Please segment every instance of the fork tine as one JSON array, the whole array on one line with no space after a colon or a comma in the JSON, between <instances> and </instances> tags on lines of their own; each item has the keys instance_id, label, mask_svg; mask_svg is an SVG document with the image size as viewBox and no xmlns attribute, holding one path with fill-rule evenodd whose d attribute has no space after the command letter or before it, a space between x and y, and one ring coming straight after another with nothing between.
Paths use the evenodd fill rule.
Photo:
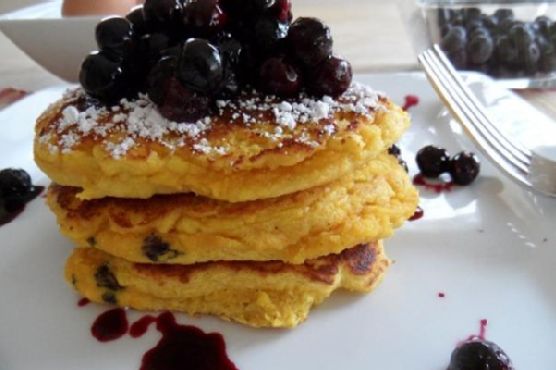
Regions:
<instances>
[{"instance_id":1,"label":"fork tine","mask_svg":"<svg viewBox=\"0 0 556 370\"><path fill-rule=\"evenodd\" d=\"M501 146L482 132L479 127L475 124L477 117L470 108L466 99L461 97L459 93L458 88L450 78L446 76L443 68L439 67L437 58L434 54L428 53L424 56L429 59L427 61L431 72L434 73L437 79L437 85L440 85L447 99L446 100L451 106L459 108L459 118L466 118L462 122L464 126L474 139L480 143L486 152L498 162L502 161L506 163L507 170L510 169L522 176L528 173L528 166L514 159L505 148Z\"/></svg>"},{"instance_id":2,"label":"fork tine","mask_svg":"<svg viewBox=\"0 0 556 370\"><path fill-rule=\"evenodd\" d=\"M529 165L531 158L531 152L506 137L496 126L493 122L490 116L483 106L461 78L460 74L456 71L444 52L440 48L437 44L434 48L439 60L442 64L447 72L454 80L468 99L474 109L473 111L477 113L485 119L478 121L483 125L485 130L496 140L503 146L509 149L513 153L520 156L519 157L525 164Z\"/></svg>"},{"instance_id":3,"label":"fork tine","mask_svg":"<svg viewBox=\"0 0 556 370\"><path fill-rule=\"evenodd\" d=\"M471 104L469 96L472 93L458 84L446 70L445 65L441 64L437 56L432 51L426 55L430 55L430 64L436 71L444 85L446 85L450 94L458 104L460 104L470 119L469 122L484 139L496 150L506 157L508 161L514 162L517 167L523 172L527 173L529 168L530 160L526 157L521 155L505 145L499 138L493 136L494 134L484 128L485 124L484 122L486 118L482 115L477 114L475 106Z\"/></svg>"},{"instance_id":4,"label":"fork tine","mask_svg":"<svg viewBox=\"0 0 556 370\"><path fill-rule=\"evenodd\" d=\"M509 162L506 157L497 150L480 134L472 123L473 118L466 113L468 110L465 106L460 104L458 99L453 96L448 85L444 84L443 80L436 70L435 65L430 63L431 53L425 52L418 57L422 64L431 83L447 107L451 112L461 123L478 145L485 155L491 159L496 166L509 175L515 181L528 187L532 185L526 177L526 173L512 162Z\"/></svg>"},{"instance_id":5,"label":"fork tine","mask_svg":"<svg viewBox=\"0 0 556 370\"><path fill-rule=\"evenodd\" d=\"M527 173L529 166L529 161L525 158L520 157L505 146L498 140L492 137L492 134L485 130L482 125L478 123L485 119L477 114L466 95L461 88L446 71L443 65L439 61L436 55L432 53L429 53L431 66L435 69L442 83L446 86L449 93L457 103L461 106L463 110L469 118L469 124L473 126L476 131L487 141L492 148L496 150L509 161L514 163L521 171Z\"/></svg>"}]
</instances>

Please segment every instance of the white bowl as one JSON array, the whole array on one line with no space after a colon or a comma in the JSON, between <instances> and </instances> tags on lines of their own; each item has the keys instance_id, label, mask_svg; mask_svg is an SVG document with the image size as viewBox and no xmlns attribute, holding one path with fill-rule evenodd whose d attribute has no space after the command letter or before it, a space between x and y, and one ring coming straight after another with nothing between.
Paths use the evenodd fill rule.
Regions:
<instances>
[{"instance_id":1,"label":"white bowl","mask_svg":"<svg viewBox=\"0 0 556 370\"><path fill-rule=\"evenodd\" d=\"M17 46L40 65L53 74L58 76L67 81L74 82L78 81L78 75L81 63L88 53L96 48L94 36L94 29L101 16L62 18L61 13L61 1L53 1L29 7L0 16L0 30Z\"/></svg>"}]
</instances>

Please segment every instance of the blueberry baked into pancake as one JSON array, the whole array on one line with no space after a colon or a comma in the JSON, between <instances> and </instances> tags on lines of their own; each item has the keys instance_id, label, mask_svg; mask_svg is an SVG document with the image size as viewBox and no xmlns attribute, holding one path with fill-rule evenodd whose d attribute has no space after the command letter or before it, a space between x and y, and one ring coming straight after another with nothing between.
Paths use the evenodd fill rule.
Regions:
<instances>
[{"instance_id":1,"label":"blueberry baked into pancake","mask_svg":"<svg viewBox=\"0 0 556 370\"><path fill-rule=\"evenodd\" d=\"M310 309L341 288L357 292L369 292L378 284L389 264L382 243L415 212L419 196L399 161L388 151L409 126L409 115L380 92L352 81L351 64L333 53L331 30L317 18L293 18L291 0L148 0L125 17L110 17L100 22L96 30L98 49L85 58L80 75L81 85L52 104L37 120L34 149L36 162L53 181L48 193L48 205L56 216L62 232L77 245L66 264L66 278L78 292L91 300L143 310L176 310L194 314L210 314L256 327L293 327L305 320Z\"/></svg>"}]
</instances>

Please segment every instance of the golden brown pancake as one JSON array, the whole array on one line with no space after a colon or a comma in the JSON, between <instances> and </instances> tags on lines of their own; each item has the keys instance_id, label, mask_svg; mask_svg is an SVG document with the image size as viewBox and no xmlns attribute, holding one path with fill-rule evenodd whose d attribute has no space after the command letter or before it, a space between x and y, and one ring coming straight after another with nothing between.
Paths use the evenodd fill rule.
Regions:
<instances>
[{"instance_id":1,"label":"golden brown pancake","mask_svg":"<svg viewBox=\"0 0 556 370\"><path fill-rule=\"evenodd\" d=\"M162 118L154 105L145 98L119 104L110 108L97 107L87 99L80 89L70 93L49 108L37 121L34 151L37 164L55 183L84 189L77 195L83 199L103 198L108 196L123 198L149 198L156 194L192 192L205 197L233 202L272 198L326 184L354 171L392 145L409 125L409 116L387 98L361 85L354 84L338 101L327 98L312 100L306 97L290 101L280 101L275 98L244 96L237 100L218 102L218 111L212 116L193 123L170 122Z\"/></svg>"},{"instance_id":2,"label":"golden brown pancake","mask_svg":"<svg viewBox=\"0 0 556 370\"><path fill-rule=\"evenodd\" d=\"M310 309L324 300L335 290L341 288L356 292L369 292L379 283L390 262L386 257L380 242L361 245L348 249L338 255L331 255L308 261L301 265L292 265L276 261L254 262L212 262L189 265L164 265L132 263L92 248L76 248L66 263L66 278L80 294L96 302L105 302L142 310L175 310L195 314L209 314L256 327L293 327L305 320Z\"/></svg>"},{"instance_id":3,"label":"golden brown pancake","mask_svg":"<svg viewBox=\"0 0 556 370\"><path fill-rule=\"evenodd\" d=\"M362 168L327 185L313 188L279 198L238 203L231 203L213 200L191 194L160 195L147 200L108 198L84 201L77 198L78 188L53 186L48 191L48 204L57 217L63 234L69 237L80 247L94 247L129 261L184 264L215 260L278 260L295 263L341 251L359 243L386 238L409 217L413 214L418 202L418 195L404 170L391 155L381 154L378 158L365 164Z\"/></svg>"}]
</instances>

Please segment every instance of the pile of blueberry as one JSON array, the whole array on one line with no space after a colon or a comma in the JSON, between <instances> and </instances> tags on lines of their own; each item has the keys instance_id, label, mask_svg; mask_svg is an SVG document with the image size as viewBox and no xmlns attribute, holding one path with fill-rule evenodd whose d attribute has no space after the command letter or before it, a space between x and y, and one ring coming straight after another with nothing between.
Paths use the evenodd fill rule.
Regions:
<instances>
[{"instance_id":1,"label":"pile of blueberry","mask_svg":"<svg viewBox=\"0 0 556 370\"><path fill-rule=\"evenodd\" d=\"M125 17L111 17L100 22L96 29L96 38L99 50L88 55L82 65L80 81L87 94L105 104L115 103L122 98L133 98L139 93L146 93L166 118L177 121L196 120L209 113L216 99L232 99L248 88L255 88L266 94L287 98L295 96L302 92L319 97L326 95L338 98L350 85L352 78L351 64L332 54L333 42L329 28L316 18L299 18L292 23L291 0L146 0L144 5L136 7Z\"/></svg>"},{"instance_id":2,"label":"pile of blueberry","mask_svg":"<svg viewBox=\"0 0 556 370\"><path fill-rule=\"evenodd\" d=\"M491 15L483 14L479 8L464 8L459 10L449 9L440 9L438 15L441 37L440 45L455 66L460 69L480 71L498 77L508 77L531 76L556 72L556 23L546 16L539 16L532 22L525 22L515 19L512 9L499 9Z\"/></svg>"},{"instance_id":3,"label":"pile of blueberry","mask_svg":"<svg viewBox=\"0 0 556 370\"><path fill-rule=\"evenodd\" d=\"M474 181L478 175L480 170L480 162L474 153L463 151L451 157L446 149L431 145L428 145L417 152L416 157L416 161L421 174L430 178L437 178L444 173L449 173L453 184L464 186L470 185Z\"/></svg>"},{"instance_id":4,"label":"pile of blueberry","mask_svg":"<svg viewBox=\"0 0 556 370\"><path fill-rule=\"evenodd\" d=\"M0 170L0 224L3 224L12 220L16 215L22 211L26 203L33 199L42 192L43 187L33 186L29 175L24 170L18 169L9 169Z\"/></svg>"},{"instance_id":5,"label":"pile of blueberry","mask_svg":"<svg viewBox=\"0 0 556 370\"><path fill-rule=\"evenodd\" d=\"M499 346L492 342L480 339L471 339L461 344L452 352L450 365L448 370L514 370L511 360L507 355Z\"/></svg>"}]
</instances>

